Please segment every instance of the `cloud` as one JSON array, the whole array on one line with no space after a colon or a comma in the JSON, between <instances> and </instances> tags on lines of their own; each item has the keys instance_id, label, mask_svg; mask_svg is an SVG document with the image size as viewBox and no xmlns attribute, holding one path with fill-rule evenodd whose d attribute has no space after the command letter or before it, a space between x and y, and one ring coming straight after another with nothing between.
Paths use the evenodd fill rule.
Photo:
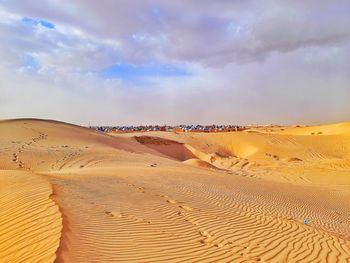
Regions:
<instances>
[{"instance_id":1,"label":"cloud","mask_svg":"<svg viewBox=\"0 0 350 263\"><path fill-rule=\"evenodd\" d=\"M349 12L350 8L348 1L259 1L191 0L184 2L160 0L130 1L55 0L29 1L3 1L0 7L0 90L0 118L27 117L53 118L83 124L90 122L96 124L181 123L271 123L326 122L346 120L350 114L349 100L350 66Z\"/></svg>"},{"instance_id":2,"label":"cloud","mask_svg":"<svg viewBox=\"0 0 350 263\"><path fill-rule=\"evenodd\" d=\"M348 14L350 10L349 3L341 0L335 1L286 1L282 2L274 0L265 1L208 1L188 0L185 4L174 1L155 0L137 1L102 1L83 0L73 1L42 1L40 9L31 1L23 1L19 4L11 1L7 1L7 8L23 15L31 15L35 17L41 17L67 25L74 26L86 33L103 38L112 39L120 43L125 57L130 60L143 62L151 57L203 63L207 66L221 66L231 63L244 63L263 59L270 53L274 51L290 51L307 46L318 46L327 45L349 39L350 18Z\"/></svg>"}]
</instances>

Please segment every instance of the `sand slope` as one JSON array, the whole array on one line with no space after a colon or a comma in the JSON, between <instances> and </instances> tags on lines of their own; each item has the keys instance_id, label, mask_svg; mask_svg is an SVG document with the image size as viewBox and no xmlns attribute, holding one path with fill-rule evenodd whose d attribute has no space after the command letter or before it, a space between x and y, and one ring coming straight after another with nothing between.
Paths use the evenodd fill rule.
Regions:
<instances>
[{"instance_id":1,"label":"sand slope","mask_svg":"<svg viewBox=\"0 0 350 263\"><path fill-rule=\"evenodd\" d=\"M49 198L52 193L51 185L49 183L38 176L25 172L5 171L0 171L0 262L52 262L56 256L56 251L59 245L62 225L61 217L58 206Z\"/></svg>"},{"instance_id":2,"label":"sand slope","mask_svg":"<svg viewBox=\"0 0 350 263\"><path fill-rule=\"evenodd\" d=\"M167 133L156 133L152 135L181 142L199 159L207 162L220 169L252 171L251 176L272 180L286 181L290 183L305 184L317 184L327 186L333 185L346 187L349 183L350 165L350 123L337 124L311 127L291 127L263 128L234 133L216 133L212 134L198 133L181 134ZM310 131L317 131L322 133L312 135Z\"/></svg>"},{"instance_id":3,"label":"sand slope","mask_svg":"<svg viewBox=\"0 0 350 263\"><path fill-rule=\"evenodd\" d=\"M0 262L27 262L32 260L39 262L139 262L350 262L350 204L349 133L347 124L313 127L291 127L261 129L235 133L201 134L149 133L109 136L79 127L57 122L27 119L0 122ZM322 134L308 134L312 130L322 131Z\"/></svg>"},{"instance_id":4,"label":"sand slope","mask_svg":"<svg viewBox=\"0 0 350 263\"><path fill-rule=\"evenodd\" d=\"M62 175L52 182L59 188L64 189L60 205L71 209L69 219L71 232L65 244L70 250L62 254L62 258L74 259L74 262L86 262L90 258L98 258L102 261L119 262L211 262L215 261L224 262L264 261L269 262L313 262L318 259L324 259L324 262L346 262L349 258L350 248L348 239L349 208L343 198L334 198L320 204L320 198L328 199L331 195L324 195L320 192L309 188L301 189L275 183L258 182L253 185L251 181L241 177L228 177L224 174L209 173L203 176L202 171L191 170L186 172L181 169L170 170L151 168L86 171L83 182L80 175ZM74 177L74 181L68 186L63 185L66 179ZM303 225L304 218L309 218L310 225ZM116 179L114 172L120 175ZM161 170L154 173L154 169ZM102 194L99 189L104 189ZM343 220L343 224L338 223Z\"/></svg>"}]
</instances>

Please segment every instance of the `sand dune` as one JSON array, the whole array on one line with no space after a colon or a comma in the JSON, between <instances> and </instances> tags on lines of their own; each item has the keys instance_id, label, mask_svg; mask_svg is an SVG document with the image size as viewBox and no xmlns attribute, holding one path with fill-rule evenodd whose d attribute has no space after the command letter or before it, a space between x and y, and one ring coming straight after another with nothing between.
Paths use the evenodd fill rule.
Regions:
<instances>
[{"instance_id":1,"label":"sand dune","mask_svg":"<svg viewBox=\"0 0 350 263\"><path fill-rule=\"evenodd\" d=\"M55 258L61 235L62 221L58 206L49 198L52 194L52 189L50 184L39 176L25 172L4 170L0 172L0 262L52 262Z\"/></svg>"},{"instance_id":2,"label":"sand dune","mask_svg":"<svg viewBox=\"0 0 350 263\"><path fill-rule=\"evenodd\" d=\"M350 161L350 125L346 123L313 127L274 127L234 133L200 134L148 133L110 136L72 125L50 121L24 119L0 122L0 262L245 262L350 262Z\"/></svg>"},{"instance_id":3,"label":"sand dune","mask_svg":"<svg viewBox=\"0 0 350 263\"><path fill-rule=\"evenodd\" d=\"M271 180L287 181L290 183L299 183L304 184L310 182L314 184L328 185L330 184L347 186L349 182L350 158L350 123L337 124L311 127L292 127L264 128L235 133L189 134L156 133L154 136L162 137L183 143L199 159L206 161L219 168L233 170L251 170L255 176ZM312 130L318 130L324 133L321 135L312 135L308 132ZM300 129L299 134L293 131ZM334 129L333 133L330 128Z\"/></svg>"},{"instance_id":4,"label":"sand dune","mask_svg":"<svg viewBox=\"0 0 350 263\"><path fill-rule=\"evenodd\" d=\"M281 134L298 135L349 135L350 131L350 124L349 122L345 122L343 123L339 123L326 125L310 126L297 126L291 127L263 128L259 129L259 132L264 132Z\"/></svg>"},{"instance_id":5,"label":"sand dune","mask_svg":"<svg viewBox=\"0 0 350 263\"><path fill-rule=\"evenodd\" d=\"M176 141L165 139L159 137L149 136L135 136L135 139L140 143L164 155L164 156L172 158L176 160L183 161L196 157L190 150L185 147L187 146L183 144Z\"/></svg>"}]
</instances>

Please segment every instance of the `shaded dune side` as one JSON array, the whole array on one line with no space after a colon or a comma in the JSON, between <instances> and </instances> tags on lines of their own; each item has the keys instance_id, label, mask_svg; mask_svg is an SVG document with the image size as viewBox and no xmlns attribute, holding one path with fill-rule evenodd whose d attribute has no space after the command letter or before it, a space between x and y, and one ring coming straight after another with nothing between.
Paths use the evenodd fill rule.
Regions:
<instances>
[{"instance_id":1,"label":"shaded dune side","mask_svg":"<svg viewBox=\"0 0 350 263\"><path fill-rule=\"evenodd\" d=\"M215 166L205 161L199 159L193 158L191 159L189 159L183 162L184 163L192 166L204 168L213 169L219 170L220 169Z\"/></svg>"},{"instance_id":2,"label":"shaded dune side","mask_svg":"<svg viewBox=\"0 0 350 263\"><path fill-rule=\"evenodd\" d=\"M51 185L39 176L31 173L14 171L2 170L0 174L0 262L54 262L56 255L56 251L59 245L62 225L61 216L58 207L50 198L52 191Z\"/></svg>"},{"instance_id":3,"label":"shaded dune side","mask_svg":"<svg viewBox=\"0 0 350 263\"><path fill-rule=\"evenodd\" d=\"M187 161L185 160L196 158L196 156L182 143L175 141L158 137L148 136L135 136L135 138L139 143L144 145L166 156L179 161Z\"/></svg>"},{"instance_id":4,"label":"shaded dune side","mask_svg":"<svg viewBox=\"0 0 350 263\"><path fill-rule=\"evenodd\" d=\"M201 151L187 144L173 140L168 139L154 136L135 136L134 138L141 144L146 146L154 150L159 153L163 156L179 161L183 162L185 164L190 165L196 167L212 169L221 170L226 170L229 165L222 165L222 160L227 159L220 156L216 153L212 154L208 154ZM216 162L214 161L221 160L221 163Z\"/></svg>"}]
</instances>

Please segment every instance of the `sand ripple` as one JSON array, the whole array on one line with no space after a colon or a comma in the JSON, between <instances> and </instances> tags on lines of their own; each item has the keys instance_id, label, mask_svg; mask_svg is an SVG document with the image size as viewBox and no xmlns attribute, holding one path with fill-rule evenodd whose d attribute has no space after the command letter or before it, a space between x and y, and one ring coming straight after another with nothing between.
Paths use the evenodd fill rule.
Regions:
<instances>
[{"instance_id":1,"label":"sand ripple","mask_svg":"<svg viewBox=\"0 0 350 263\"><path fill-rule=\"evenodd\" d=\"M52 191L50 184L36 175L26 172L6 171L0 171L0 262L53 262L56 257L56 251L59 245L62 224L61 223L61 218L58 207L50 198Z\"/></svg>"},{"instance_id":2,"label":"sand ripple","mask_svg":"<svg viewBox=\"0 0 350 263\"><path fill-rule=\"evenodd\" d=\"M65 246L71 249L62 254L62 258L72 259L76 262L86 262L89 258L105 262L319 262L348 262L350 258L350 244L347 238L331 233L342 230L318 221L316 215L323 216L328 223L329 217L339 220L333 213L318 209L317 205L312 203L316 198L306 203L298 203L293 200L293 190L283 189L276 191L276 184L269 189L264 183L255 185L262 189L257 192L271 190L271 195L265 195L264 200L259 201L260 196L251 194L251 179L239 177L229 179L219 177L214 185L210 177L204 175L194 180L178 171L168 176L153 176L149 180L146 171L138 171L146 176L141 180L131 175L138 172L130 170L123 176L121 171L116 172L122 177L84 174L84 182L75 180L64 186L64 178L54 180L56 187L64 189L60 204L63 208L67 206L71 211L68 219L71 231L66 240ZM310 225L303 224L304 212L310 216ZM303 206L302 212L297 208ZM345 225L343 231L349 230Z\"/></svg>"}]
</instances>

